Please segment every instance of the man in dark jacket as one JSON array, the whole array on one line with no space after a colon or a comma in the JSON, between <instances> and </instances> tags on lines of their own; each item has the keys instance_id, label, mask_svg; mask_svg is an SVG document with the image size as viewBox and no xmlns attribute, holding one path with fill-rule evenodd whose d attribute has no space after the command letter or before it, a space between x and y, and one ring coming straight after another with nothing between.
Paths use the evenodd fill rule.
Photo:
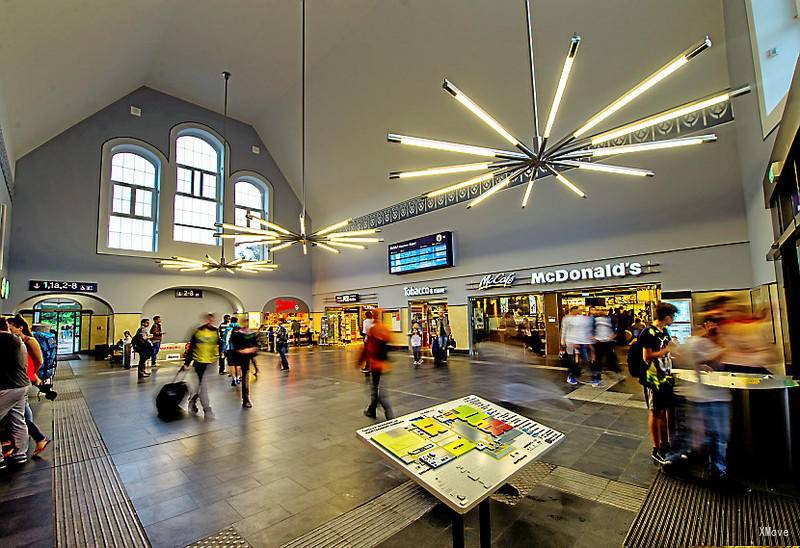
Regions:
<instances>
[{"instance_id":1,"label":"man in dark jacket","mask_svg":"<svg viewBox=\"0 0 800 548\"><path fill-rule=\"evenodd\" d=\"M5 418L14 444L14 449L10 459L12 463L21 464L27 462L28 439L29 435L24 416L26 395L30 382L27 375L27 353L25 347L19 338L8 331L8 326L6 318L0 318L0 419ZM6 468L5 460L0 452L0 468Z\"/></svg>"}]
</instances>

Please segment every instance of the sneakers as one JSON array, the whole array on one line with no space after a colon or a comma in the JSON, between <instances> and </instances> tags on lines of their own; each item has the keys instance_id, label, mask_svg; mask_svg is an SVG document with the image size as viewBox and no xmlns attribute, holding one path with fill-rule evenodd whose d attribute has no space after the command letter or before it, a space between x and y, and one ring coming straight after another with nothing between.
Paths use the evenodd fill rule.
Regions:
<instances>
[{"instance_id":1,"label":"sneakers","mask_svg":"<svg viewBox=\"0 0 800 548\"><path fill-rule=\"evenodd\" d=\"M52 440L48 438L44 438L44 439L36 443L36 447L32 453L32 457L35 457L42 453L45 450Z\"/></svg>"},{"instance_id":2,"label":"sneakers","mask_svg":"<svg viewBox=\"0 0 800 548\"><path fill-rule=\"evenodd\" d=\"M375 419L377 418L377 415L374 413L369 412L368 408L363 411L363 414L367 417Z\"/></svg>"},{"instance_id":3,"label":"sneakers","mask_svg":"<svg viewBox=\"0 0 800 548\"><path fill-rule=\"evenodd\" d=\"M237 386L236 378L232 378L230 385L233 387Z\"/></svg>"},{"instance_id":4,"label":"sneakers","mask_svg":"<svg viewBox=\"0 0 800 548\"><path fill-rule=\"evenodd\" d=\"M571 385L577 385L578 383L578 382L572 375L568 375L567 379L567 383Z\"/></svg>"},{"instance_id":5,"label":"sneakers","mask_svg":"<svg viewBox=\"0 0 800 548\"><path fill-rule=\"evenodd\" d=\"M211 409L212 408L207 408L209 409L204 409L204 419L207 420L213 420L216 418L215 415Z\"/></svg>"},{"instance_id":6,"label":"sneakers","mask_svg":"<svg viewBox=\"0 0 800 548\"><path fill-rule=\"evenodd\" d=\"M14 465L22 465L27 463L28 459L27 455L23 454L21 455L15 455L8 459L9 462Z\"/></svg>"},{"instance_id":7,"label":"sneakers","mask_svg":"<svg viewBox=\"0 0 800 548\"><path fill-rule=\"evenodd\" d=\"M594 378L596 379L592 379L591 384L594 387L599 387L603 386L602 384L602 380L599 378Z\"/></svg>"},{"instance_id":8,"label":"sneakers","mask_svg":"<svg viewBox=\"0 0 800 548\"><path fill-rule=\"evenodd\" d=\"M669 462L665 457L661 450L656 448L653 448L651 456L652 460L656 463L662 465L668 464Z\"/></svg>"},{"instance_id":9,"label":"sneakers","mask_svg":"<svg viewBox=\"0 0 800 548\"><path fill-rule=\"evenodd\" d=\"M197 414L199 411L196 398L192 398L194 399L190 399L189 406L190 413L191 412Z\"/></svg>"},{"instance_id":10,"label":"sneakers","mask_svg":"<svg viewBox=\"0 0 800 548\"><path fill-rule=\"evenodd\" d=\"M245 408L252 408L252 404L250 401L246 401L242 403L242 407Z\"/></svg>"}]
</instances>

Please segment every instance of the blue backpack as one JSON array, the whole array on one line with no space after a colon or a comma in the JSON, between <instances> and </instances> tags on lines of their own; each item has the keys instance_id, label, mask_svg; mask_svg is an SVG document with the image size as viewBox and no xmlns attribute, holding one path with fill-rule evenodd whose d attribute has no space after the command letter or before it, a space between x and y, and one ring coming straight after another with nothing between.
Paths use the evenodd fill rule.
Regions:
<instances>
[{"instance_id":1,"label":"blue backpack","mask_svg":"<svg viewBox=\"0 0 800 548\"><path fill-rule=\"evenodd\" d=\"M57 352L57 341L54 334L47 332L33 332L32 334L39 344L42 352L43 361L38 376L43 380L48 380L54 373L56 368Z\"/></svg>"}]
</instances>

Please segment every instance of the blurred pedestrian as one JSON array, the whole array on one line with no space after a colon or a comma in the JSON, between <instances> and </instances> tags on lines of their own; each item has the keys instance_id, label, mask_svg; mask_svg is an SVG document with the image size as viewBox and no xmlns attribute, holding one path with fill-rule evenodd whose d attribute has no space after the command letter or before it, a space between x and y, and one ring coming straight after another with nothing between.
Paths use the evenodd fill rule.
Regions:
<instances>
[{"instance_id":1,"label":"blurred pedestrian","mask_svg":"<svg viewBox=\"0 0 800 548\"><path fill-rule=\"evenodd\" d=\"M193 391L193 395L189 399L189 410L193 413L199 413L197 402L199 400L203 408L205 419L213 419L214 415L211 407L207 389L207 369L218 361L220 344L219 339L219 330L215 325L215 317L212 312L206 315L204 324L197 328L192 335L186 357L184 368L192 365L197 377L197 385Z\"/></svg>"},{"instance_id":2,"label":"blurred pedestrian","mask_svg":"<svg viewBox=\"0 0 800 548\"><path fill-rule=\"evenodd\" d=\"M241 383L241 372L240 368L235 361L231 360L232 351L231 342L232 333L240 328L238 317L232 317L230 322L227 327L224 334L225 338L224 346L225 358L231 378L231 386L234 387Z\"/></svg>"},{"instance_id":3,"label":"blurred pedestrian","mask_svg":"<svg viewBox=\"0 0 800 548\"><path fill-rule=\"evenodd\" d=\"M16 464L24 464L27 460L28 438L29 434L25 418L25 405L27 392L30 382L27 373L27 359L25 347L20 339L9 332L7 319L0 317L0 418L6 422L8 432L12 439L14 448L9 459ZM0 469L5 468L7 464L5 459L0 452Z\"/></svg>"},{"instance_id":4,"label":"blurred pedestrian","mask_svg":"<svg viewBox=\"0 0 800 548\"><path fill-rule=\"evenodd\" d=\"M615 334L612 320L604 310L600 309L595 309L594 335L595 341L594 349L595 351L596 369L600 372L604 369L616 371L620 370L616 359L615 340Z\"/></svg>"},{"instance_id":5,"label":"blurred pedestrian","mask_svg":"<svg viewBox=\"0 0 800 548\"><path fill-rule=\"evenodd\" d=\"M218 330L219 346L219 374L224 375L227 371L227 367L225 354L227 350L227 338L231 317L228 313L223 316L223 321L219 326Z\"/></svg>"},{"instance_id":6,"label":"blurred pedestrian","mask_svg":"<svg viewBox=\"0 0 800 548\"><path fill-rule=\"evenodd\" d=\"M380 314L376 313L373 318L374 322L368 333L366 348L368 366L370 375L371 397L369 405L364 411L364 415L371 418L377 418L377 408L379 404L383 408L387 421L395 417L385 391L380 388L381 377L390 371L391 367L388 358L388 344L391 337L391 333L381 320Z\"/></svg>"}]
</instances>

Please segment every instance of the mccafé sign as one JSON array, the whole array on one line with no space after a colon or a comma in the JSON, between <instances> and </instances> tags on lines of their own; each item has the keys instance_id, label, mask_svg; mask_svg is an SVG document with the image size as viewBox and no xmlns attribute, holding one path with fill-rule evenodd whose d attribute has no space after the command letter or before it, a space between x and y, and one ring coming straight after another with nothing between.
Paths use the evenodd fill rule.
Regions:
<instances>
[{"instance_id":1,"label":"mccaf\u00e9 sign","mask_svg":"<svg viewBox=\"0 0 800 548\"><path fill-rule=\"evenodd\" d=\"M607 264L600 266L580 268L550 270L533 272L531 276L531 284L547 284L570 281L576 281L602 279L619 278L631 276L640 276L643 272L643 267L641 263L637 262L621 262L613 264Z\"/></svg>"},{"instance_id":2,"label":"mccaf\u00e9 sign","mask_svg":"<svg viewBox=\"0 0 800 548\"><path fill-rule=\"evenodd\" d=\"M483 290L496 287L511 287L516 279L516 273L500 273L487 275L481 278L477 288L479 290Z\"/></svg>"}]
</instances>

